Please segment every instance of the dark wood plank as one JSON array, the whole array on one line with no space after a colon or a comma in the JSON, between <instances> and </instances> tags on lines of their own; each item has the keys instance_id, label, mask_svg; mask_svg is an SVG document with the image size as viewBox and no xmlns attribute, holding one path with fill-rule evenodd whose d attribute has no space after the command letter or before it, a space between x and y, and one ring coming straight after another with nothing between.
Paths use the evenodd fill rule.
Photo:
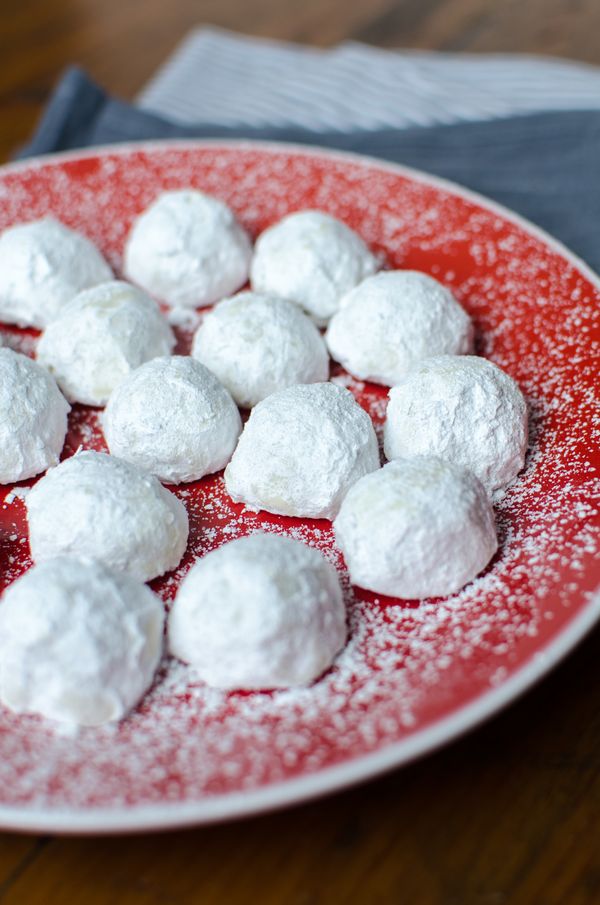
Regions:
<instances>
[{"instance_id":1,"label":"dark wood plank","mask_svg":"<svg viewBox=\"0 0 600 905\"><path fill-rule=\"evenodd\" d=\"M23 836L14 834L2 833L0 837L0 901L7 890L11 888L21 875L30 868L48 841L46 837Z\"/></svg>"},{"instance_id":2,"label":"dark wood plank","mask_svg":"<svg viewBox=\"0 0 600 905\"><path fill-rule=\"evenodd\" d=\"M402 46L473 52L520 52L564 56L592 63L600 63L600 45L596 38L600 24L600 5L594 0L577 0L573 3L562 0L502 0L498 2L483 0L407 0L391 5L385 13L374 17L362 29L355 32L354 38L390 47Z\"/></svg>"}]
</instances>

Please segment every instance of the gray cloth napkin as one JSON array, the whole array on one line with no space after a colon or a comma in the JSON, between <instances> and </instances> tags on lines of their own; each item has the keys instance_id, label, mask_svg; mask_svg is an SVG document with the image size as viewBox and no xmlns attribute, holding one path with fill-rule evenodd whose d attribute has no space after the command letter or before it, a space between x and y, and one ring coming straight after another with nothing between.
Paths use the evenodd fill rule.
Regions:
<instances>
[{"instance_id":1,"label":"gray cloth napkin","mask_svg":"<svg viewBox=\"0 0 600 905\"><path fill-rule=\"evenodd\" d=\"M487 121L397 129L319 132L295 128L235 128L206 123L191 126L176 124L110 97L81 70L73 67L64 74L30 143L21 151L20 157L118 142L166 138L237 138L295 142L357 152L411 166L455 181L500 202L546 229L596 269L600 270L600 111L590 110L531 114Z\"/></svg>"},{"instance_id":2,"label":"gray cloth napkin","mask_svg":"<svg viewBox=\"0 0 600 905\"><path fill-rule=\"evenodd\" d=\"M384 49L352 41L323 48L232 32L205 24L187 34L138 95L136 105L156 115L185 124L203 122L240 127L290 127L345 132L360 129L389 129L446 124L559 110L600 109L600 68L565 59L517 54L476 54L395 48Z\"/></svg>"}]
</instances>

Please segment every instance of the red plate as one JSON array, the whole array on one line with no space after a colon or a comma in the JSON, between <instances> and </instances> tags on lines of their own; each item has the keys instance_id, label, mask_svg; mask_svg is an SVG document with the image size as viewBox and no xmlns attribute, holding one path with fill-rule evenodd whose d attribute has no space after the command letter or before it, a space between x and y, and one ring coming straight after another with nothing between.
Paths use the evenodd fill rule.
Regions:
<instances>
[{"instance_id":1,"label":"red plate","mask_svg":"<svg viewBox=\"0 0 600 905\"><path fill-rule=\"evenodd\" d=\"M450 286L476 321L480 351L509 372L527 393L532 416L531 447L525 471L496 505L502 548L485 574L451 599L407 603L347 589L352 639L334 668L310 689L272 693L225 694L206 688L183 666L168 661L138 711L117 727L64 735L39 718L0 711L0 826L54 831L113 831L180 826L257 812L337 789L408 761L462 733L506 704L551 668L593 625L600 614L598 549L599 527L594 481L600 457L594 431L594 391L597 378L599 281L582 263L538 229L480 197L422 174L364 158L286 146L243 143L180 142L130 146L48 158L0 170L0 228L50 212L95 240L119 272L124 241L133 218L162 190L193 186L227 200L253 236L291 210L318 207L346 221L394 266L425 270ZM176 490L190 512L191 538L188 553L177 572L152 584L168 603L193 560L230 539L257 529L288 533L324 551L342 568L329 523L250 514L228 500L220 475ZM0 512L0 573L6 586L30 565L21 497L7 490ZM95 411L77 406L72 414L68 448L103 448ZM352 381L338 369L335 378L347 384L380 425L387 397L382 389ZM7 328L3 331L14 348L33 351L34 333ZM180 349L186 350L190 336L180 335Z\"/></svg>"}]
</instances>

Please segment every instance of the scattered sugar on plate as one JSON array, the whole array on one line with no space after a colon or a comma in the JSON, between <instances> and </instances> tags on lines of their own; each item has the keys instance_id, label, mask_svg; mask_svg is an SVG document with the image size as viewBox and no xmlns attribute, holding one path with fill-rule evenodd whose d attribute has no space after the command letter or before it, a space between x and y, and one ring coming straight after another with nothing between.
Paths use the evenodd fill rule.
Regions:
<instances>
[{"instance_id":1,"label":"scattered sugar on plate","mask_svg":"<svg viewBox=\"0 0 600 905\"><path fill-rule=\"evenodd\" d=\"M165 659L151 691L134 714L116 727L81 730L76 737L61 735L41 719L0 712L0 779L4 804L85 809L103 805L126 811L137 804L190 802L211 795L256 788L338 765L404 739L510 679L516 668L539 657L590 598L589 561L600 549L593 460L600 435L599 419L593 409L594 363L591 338L598 297L582 273L558 260L539 239L499 216L421 182L405 180L389 170L336 157L313 158L311 154L261 151L242 145L230 150L210 147L201 153L202 190L224 198L253 237L288 212L310 203L348 221L376 253L384 251L391 265L426 270L447 284L475 321L477 350L513 375L526 395L530 413L530 448L524 472L494 499L501 549L485 572L460 592L444 600L396 601L350 588L328 521L295 520L250 511L228 499L221 474L175 490L190 514L190 544L178 569L151 584L169 607L179 583L196 558L230 540L258 530L288 535L318 549L341 570L351 638L331 670L310 688L271 692L225 693L206 687L173 659ZM198 154L174 147L168 151L117 153L93 159L83 190L58 164L39 170L45 193L34 193L15 177L0 217L0 227L17 220L23 208L40 217L48 208L60 212L68 195L71 227L89 223L89 234L119 272L124 239L135 214L152 201L158 174L168 173L168 187L198 184ZM6 585L31 565L24 541L22 487L1 506L0 575ZM76 405L70 416L69 454L78 447L104 449L95 413ZM333 381L350 389L379 426L385 418L386 391L354 380L336 367ZM179 351L188 350L191 331L177 327Z\"/></svg>"}]
</instances>

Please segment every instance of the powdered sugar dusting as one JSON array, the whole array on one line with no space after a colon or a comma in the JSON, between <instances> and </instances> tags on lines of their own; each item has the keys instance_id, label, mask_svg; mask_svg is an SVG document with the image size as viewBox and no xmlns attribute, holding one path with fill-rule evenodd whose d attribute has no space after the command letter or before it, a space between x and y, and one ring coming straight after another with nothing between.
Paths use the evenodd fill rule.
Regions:
<instances>
[{"instance_id":1,"label":"powdered sugar dusting","mask_svg":"<svg viewBox=\"0 0 600 905\"><path fill-rule=\"evenodd\" d=\"M152 583L168 606L181 579L198 557L231 539L258 530L290 535L318 549L340 569L350 621L350 641L331 670L309 689L229 695L205 687L185 666L166 659L149 695L134 714L116 727L82 731L75 737L61 734L39 719L0 712L0 798L2 803L82 809L103 805L123 810L139 804L193 802L208 796L253 789L343 763L409 737L498 685L537 655L584 609L594 588L600 524L597 481L599 418L594 392L598 346L598 290L579 270L518 225L461 197L380 167L299 152L210 147L115 153L5 173L6 205L0 214L0 226L51 211L92 238L119 271L124 239L133 217L162 189L193 185L229 202L252 235L291 210L319 206L352 226L388 264L425 270L449 286L476 321L478 349L514 376L527 396L531 418L531 443L525 470L495 501L501 547L485 573L459 593L443 600L395 601L351 588L328 521L293 520L247 510L228 499L221 474L174 490L190 513L190 547L177 571ZM0 576L5 586L29 566L21 487L8 489L0 508ZM65 456L78 447L104 449L97 411L74 406ZM354 380L335 367L332 380L350 389L380 427L385 416L386 390ZM7 329L9 344L34 345L34 333ZM188 351L191 330L178 324L179 351Z\"/></svg>"}]
</instances>

